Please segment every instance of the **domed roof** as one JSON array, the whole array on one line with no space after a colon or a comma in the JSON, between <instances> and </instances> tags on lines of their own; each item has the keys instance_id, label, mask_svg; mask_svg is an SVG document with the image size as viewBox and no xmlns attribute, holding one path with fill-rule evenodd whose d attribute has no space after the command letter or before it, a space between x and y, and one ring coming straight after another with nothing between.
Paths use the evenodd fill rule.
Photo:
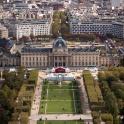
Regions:
<instances>
[{"instance_id":1,"label":"domed roof","mask_svg":"<svg viewBox=\"0 0 124 124\"><path fill-rule=\"evenodd\" d=\"M60 45L62 48L66 48L67 46L66 42L63 38L62 40L62 37L58 37L54 42L53 44L53 48L58 48Z\"/></svg>"}]
</instances>

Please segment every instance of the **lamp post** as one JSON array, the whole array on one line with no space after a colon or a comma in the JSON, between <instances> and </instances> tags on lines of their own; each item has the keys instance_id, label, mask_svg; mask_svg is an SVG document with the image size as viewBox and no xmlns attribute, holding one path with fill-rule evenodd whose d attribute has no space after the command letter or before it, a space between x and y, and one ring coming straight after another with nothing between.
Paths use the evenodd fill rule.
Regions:
<instances>
[{"instance_id":1,"label":"lamp post","mask_svg":"<svg viewBox=\"0 0 124 124\"><path fill-rule=\"evenodd\" d=\"M99 111L100 119L99 117L101 123L101 110Z\"/></svg>"},{"instance_id":2,"label":"lamp post","mask_svg":"<svg viewBox=\"0 0 124 124\"><path fill-rule=\"evenodd\" d=\"M2 79L3 73L3 69L1 72L1 81Z\"/></svg>"},{"instance_id":3,"label":"lamp post","mask_svg":"<svg viewBox=\"0 0 124 124\"><path fill-rule=\"evenodd\" d=\"M3 69L0 69L1 77L1 81L3 78L3 70L5 69L1 68Z\"/></svg>"}]
</instances>

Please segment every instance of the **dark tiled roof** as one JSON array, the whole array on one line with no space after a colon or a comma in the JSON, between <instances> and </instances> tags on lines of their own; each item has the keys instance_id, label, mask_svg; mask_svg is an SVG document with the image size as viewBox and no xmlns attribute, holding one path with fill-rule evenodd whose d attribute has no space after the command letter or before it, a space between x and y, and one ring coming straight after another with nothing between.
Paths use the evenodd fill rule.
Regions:
<instances>
[{"instance_id":1,"label":"dark tiled roof","mask_svg":"<svg viewBox=\"0 0 124 124\"><path fill-rule=\"evenodd\" d=\"M7 49L12 49L10 48L14 45L14 41L3 38L4 39L0 39L0 50L2 50L3 51Z\"/></svg>"},{"instance_id":2,"label":"dark tiled roof","mask_svg":"<svg viewBox=\"0 0 124 124\"><path fill-rule=\"evenodd\" d=\"M58 48L61 44L61 47L66 48L67 46L66 42L63 38L62 40L62 37L58 37L54 43L53 44L53 48Z\"/></svg>"},{"instance_id":3,"label":"dark tiled roof","mask_svg":"<svg viewBox=\"0 0 124 124\"><path fill-rule=\"evenodd\" d=\"M24 47L23 49L22 47L21 53L51 53L52 52L52 48L36 48Z\"/></svg>"},{"instance_id":4,"label":"dark tiled roof","mask_svg":"<svg viewBox=\"0 0 124 124\"><path fill-rule=\"evenodd\" d=\"M2 54L1 56L0 54L0 58L4 58L8 57L13 58L20 58L20 56L16 54Z\"/></svg>"},{"instance_id":5,"label":"dark tiled roof","mask_svg":"<svg viewBox=\"0 0 124 124\"><path fill-rule=\"evenodd\" d=\"M97 50L97 48L95 47L93 48L68 48L68 52L96 52Z\"/></svg>"}]
</instances>

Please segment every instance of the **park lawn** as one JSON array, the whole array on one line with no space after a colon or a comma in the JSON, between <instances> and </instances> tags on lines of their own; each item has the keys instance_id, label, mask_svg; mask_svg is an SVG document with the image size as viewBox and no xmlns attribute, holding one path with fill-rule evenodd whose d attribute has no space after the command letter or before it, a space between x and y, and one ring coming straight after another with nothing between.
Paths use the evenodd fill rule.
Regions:
<instances>
[{"instance_id":1,"label":"park lawn","mask_svg":"<svg viewBox=\"0 0 124 124\"><path fill-rule=\"evenodd\" d=\"M46 100L47 98L47 89L43 90L42 89L41 98L41 99Z\"/></svg>"},{"instance_id":2,"label":"park lawn","mask_svg":"<svg viewBox=\"0 0 124 124\"><path fill-rule=\"evenodd\" d=\"M75 102L76 112L77 113L79 114L82 113L81 103L80 99L80 95L78 90L75 90L74 93Z\"/></svg>"},{"instance_id":3,"label":"park lawn","mask_svg":"<svg viewBox=\"0 0 124 124\"><path fill-rule=\"evenodd\" d=\"M41 101L40 104L39 108L40 106L39 110L39 114L44 114L45 112L46 102L45 101Z\"/></svg>"},{"instance_id":4,"label":"park lawn","mask_svg":"<svg viewBox=\"0 0 124 124\"><path fill-rule=\"evenodd\" d=\"M72 101L49 101L48 103L47 101L47 106L46 113L49 114L54 113L52 114L56 113L60 114L58 113L63 113L64 115L64 113L68 114L75 113L74 106L74 102Z\"/></svg>"},{"instance_id":5,"label":"park lawn","mask_svg":"<svg viewBox=\"0 0 124 124\"><path fill-rule=\"evenodd\" d=\"M52 114L56 113L58 114L60 113L65 114L63 113L68 114L78 114L82 113L80 98L80 95L78 89L79 89L77 83L73 82L71 83L67 83L67 84L65 83L61 85L61 87L57 84L44 84L42 88L41 101L40 103L39 114L45 114L45 110L46 112L46 114ZM48 95L47 93L48 90Z\"/></svg>"},{"instance_id":6,"label":"park lawn","mask_svg":"<svg viewBox=\"0 0 124 124\"><path fill-rule=\"evenodd\" d=\"M42 87L42 91L43 90L48 88L48 85L43 85Z\"/></svg>"},{"instance_id":7,"label":"park lawn","mask_svg":"<svg viewBox=\"0 0 124 124\"><path fill-rule=\"evenodd\" d=\"M71 86L67 84L65 84L60 86L58 85L49 85L49 89L72 89L72 84ZM73 86L73 89L78 89L78 86Z\"/></svg>"},{"instance_id":8,"label":"park lawn","mask_svg":"<svg viewBox=\"0 0 124 124\"><path fill-rule=\"evenodd\" d=\"M66 120L68 121L64 120L54 120L50 121L52 120L48 121L49 120L45 121L38 121L37 124L84 124L84 121L76 120Z\"/></svg>"},{"instance_id":9,"label":"park lawn","mask_svg":"<svg viewBox=\"0 0 124 124\"><path fill-rule=\"evenodd\" d=\"M73 100L73 92L75 91L71 90L63 90L59 89L55 89L53 90L49 90L48 93L48 99L51 100L49 99L54 100Z\"/></svg>"}]
</instances>

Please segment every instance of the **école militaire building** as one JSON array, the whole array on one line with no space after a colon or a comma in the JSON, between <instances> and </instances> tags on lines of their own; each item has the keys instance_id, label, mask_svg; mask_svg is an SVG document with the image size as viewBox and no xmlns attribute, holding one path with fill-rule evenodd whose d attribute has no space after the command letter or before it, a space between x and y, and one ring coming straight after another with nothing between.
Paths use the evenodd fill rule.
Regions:
<instances>
[{"instance_id":1,"label":"\u00e9cole militaire building","mask_svg":"<svg viewBox=\"0 0 124 124\"><path fill-rule=\"evenodd\" d=\"M60 67L58 66L67 67L79 67L94 66L99 67L97 66L106 65L119 65L120 61L120 57L119 56L107 55L102 55L101 56L100 51L96 46L92 45L88 46L90 47L82 46L83 47L75 46L68 46L66 41L60 36L54 42L52 46L53 47L26 47L22 48L21 55L21 66L30 67Z\"/></svg>"}]
</instances>

